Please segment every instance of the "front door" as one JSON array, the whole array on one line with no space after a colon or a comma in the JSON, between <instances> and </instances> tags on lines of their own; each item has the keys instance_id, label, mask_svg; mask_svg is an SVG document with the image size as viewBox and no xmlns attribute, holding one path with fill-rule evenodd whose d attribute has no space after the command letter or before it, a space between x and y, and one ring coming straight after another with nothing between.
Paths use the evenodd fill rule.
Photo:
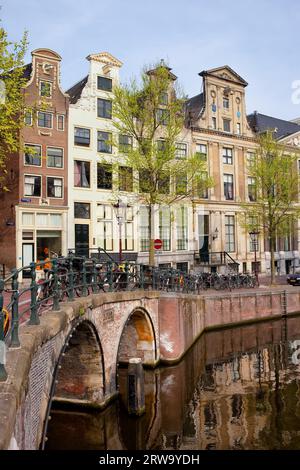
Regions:
<instances>
[{"instance_id":1,"label":"front door","mask_svg":"<svg viewBox=\"0 0 300 470\"><path fill-rule=\"evenodd\" d=\"M209 262L209 215L204 215L202 214L198 216L199 241L199 247L200 261L203 262Z\"/></svg>"},{"instance_id":2,"label":"front door","mask_svg":"<svg viewBox=\"0 0 300 470\"><path fill-rule=\"evenodd\" d=\"M75 224L75 251L76 255L81 256L89 256L89 225L87 224Z\"/></svg>"},{"instance_id":3,"label":"front door","mask_svg":"<svg viewBox=\"0 0 300 470\"><path fill-rule=\"evenodd\" d=\"M22 246L22 266L29 266L34 260L34 244L32 243L23 243ZM23 277L26 278L30 277L30 270L24 270L23 273Z\"/></svg>"}]
</instances>

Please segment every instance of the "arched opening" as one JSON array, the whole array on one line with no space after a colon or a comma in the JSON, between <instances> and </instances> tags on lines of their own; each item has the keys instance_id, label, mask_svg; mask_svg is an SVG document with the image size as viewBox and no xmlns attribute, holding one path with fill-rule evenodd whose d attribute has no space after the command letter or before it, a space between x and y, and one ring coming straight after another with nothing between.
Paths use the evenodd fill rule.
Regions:
<instances>
[{"instance_id":1,"label":"arched opening","mask_svg":"<svg viewBox=\"0 0 300 470\"><path fill-rule=\"evenodd\" d=\"M120 394L119 403L119 426L120 438L125 449L131 450L148 448L149 442L152 442L152 434L155 433L155 429L158 418L157 406L158 402L158 383L159 381L157 373L149 368L145 368L144 373L145 409L145 413L139 417L128 415L127 410L128 397L127 378L127 367L128 363L131 358L140 358L145 366L154 367L157 363L158 357L156 340L154 326L150 317L146 310L139 308L131 313L126 322L123 329L119 344L117 362L118 368L117 372L118 382L118 389Z\"/></svg>"},{"instance_id":2,"label":"arched opening","mask_svg":"<svg viewBox=\"0 0 300 470\"><path fill-rule=\"evenodd\" d=\"M89 405L93 406L100 405L103 401L105 394L104 359L99 339L96 330L92 323L84 321L78 324L69 337L67 344L61 356L56 377L56 382L53 400L66 403L70 403L82 405Z\"/></svg>"},{"instance_id":3,"label":"arched opening","mask_svg":"<svg viewBox=\"0 0 300 470\"><path fill-rule=\"evenodd\" d=\"M157 361L156 341L154 329L151 319L145 310L141 309L138 309L133 311L126 322L120 339L117 362L120 364L127 364L130 358L141 358L144 365L154 366Z\"/></svg>"}]
</instances>

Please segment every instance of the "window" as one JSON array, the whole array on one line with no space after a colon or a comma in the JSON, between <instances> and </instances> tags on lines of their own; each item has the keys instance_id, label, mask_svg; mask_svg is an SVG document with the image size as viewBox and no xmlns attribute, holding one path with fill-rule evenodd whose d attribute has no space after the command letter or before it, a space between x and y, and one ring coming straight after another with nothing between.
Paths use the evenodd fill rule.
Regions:
<instances>
[{"instance_id":1,"label":"window","mask_svg":"<svg viewBox=\"0 0 300 470\"><path fill-rule=\"evenodd\" d=\"M52 128L52 114L50 113L43 112L39 111L38 114L38 126L41 127L48 128Z\"/></svg>"},{"instance_id":2,"label":"window","mask_svg":"<svg viewBox=\"0 0 300 470\"><path fill-rule=\"evenodd\" d=\"M26 166L27 165L41 166L41 146L39 145L32 145L26 144L25 147L24 158L25 158L24 162Z\"/></svg>"},{"instance_id":3,"label":"window","mask_svg":"<svg viewBox=\"0 0 300 470\"><path fill-rule=\"evenodd\" d=\"M97 101L97 116L102 118L111 119L112 117L112 102L109 100L98 98Z\"/></svg>"},{"instance_id":4,"label":"window","mask_svg":"<svg viewBox=\"0 0 300 470\"><path fill-rule=\"evenodd\" d=\"M232 164L233 162L233 153L232 148L228 148L224 147L223 150L223 164Z\"/></svg>"},{"instance_id":5,"label":"window","mask_svg":"<svg viewBox=\"0 0 300 470\"><path fill-rule=\"evenodd\" d=\"M228 119L223 119L223 128L224 132L230 132L230 120Z\"/></svg>"},{"instance_id":6,"label":"window","mask_svg":"<svg viewBox=\"0 0 300 470\"><path fill-rule=\"evenodd\" d=\"M25 196L29 196L40 197L41 195L41 176L39 176L25 175L24 180L24 194Z\"/></svg>"},{"instance_id":7,"label":"window","mask_svg":"<svg viewBox=\"0 0 300 470\"><path fill-rule=\"evenodd\" d=\"M187 190L187 174L177 174L175 178L175 187L176 193L177 195L186 194Z\"/></svg>"},{"instance_id":8,"label":"window","mask_svg":"<svg viewBox=\"0 0 300 470\"><path fill-rule=\"evenodd\" d=\"M90 162L74 160L74 186L76 187L89 188L90 186Z\"/></svg>"},{"instance_id":9,"label":"window","mask_svg":"<svg viewBox=\"0 0 300 470\"><path fill-rule=\"evenodd\" d=\"M83 146L88 147L90 144L90 129L75 127L74 134L74 145Z\"/></svg>"},{"instance_id":10,"label":"window","mask_svg":"<svg viewBox=\"0 0 300 470\"><path fill-rule=\"evenodd\" d=\"M249 201L256 201L256 179L253 177L248 177L248 193Z\"/></svg>"},{"instance_id":11,"label":"window","mask_svg":"<svg viewBox=\"0 0 300 470\"><path fill-rule=\"evenodd\" d=\"M233 200L234 196L233 179L233 175L231 174L224 174L224 195L226 200Z\"/></svg>"},{"instance_id":12,"label":"window","mask_svg":"<svg viewBox=\"0 0 300 470\"><path fill-rule=\"evenodd\" d=\"M112 207L107 205L99 204L97 206L97 245L107 250L112 251L113 249L113 234L112 211Z\"/></svg>"},{"instance_id":13,"label":"window","mask_svg":"<svg viewBox=\"0 0 300 470\"><path fill-rule=\"evenodd\" d=\"M230 252L234 252L235 250L235 221L234 216L229 215L231 216L225 216L225 251Z\"/></svg>"},{"instance_id":14,"label":"window","mask_svg":"<svg viewBox=\"0 0 300 470\"><path fill-rule=\"evenodd\" d=\"M51 97L52 89L52 84L50 82L46 81L41 81L40 84L40 96L47 97Z\"/></svg>"},{"instance_id":15,"label":"window","mask_svg":"<svg viewBox=\"0 0 300 470\"><path fill-rule=\"evenodd\" d=\"M160 96L160 104L163 105L168 105L168 93L166 92L162 92Z\"/></svg>"},{"instance_id":16,"label":"window","mask_svg":"<svg viewBox=\"0 0 300 470\"><path fill-rule=\"evenodd\" d=\"M63 196L63 182L62 178L51 177L47 177L47 197L56 198L62 198Z\"/></svg>"},{"instance_id":17,"label":"window","mask_svg":"<svg viewBox=\"0 0 300 470\"><path fill-rule=\"evenodd\" d=\"M166 206L165 207L161 207L159 211L159 237L162 241L162 250L167 251L171 250L170 249L171 226L171 224L170 207Z\"/></svg>"},{"instance_id":18,"label":"window","mask_svg":"<svg viewBox=\"0 0 300 470\"><path fill-rule=\"evenodd\" d=\"M25 112L24 119L25 125L30 126L32 125L32 114L31 110L26 110Z\"/></svg>"},{"instance_id":19,"label":"window","mask_svg":"<svg viewBox=\"0 0 300 470\"><path fill-rule=\"evenodd\" d=\"M123 153L128 153L132 148L132 137L130 136L121 134L120 136L119 134L119 151Z\"/></svg>"},{"instance_id":20,"label":"window","mask_svg":"<svg viewBox=\"0 0 300 470\"><path fill-rule=\"evenodd\" d=\"M112 147L111 143L112 137L111 133L107 132L99 131L97 133L97 150L98 152L107 153L112 153Z\"/></svg>"},{"instance_id":21,"label":"window","mask_svg":"<svg viewBox=\"0 0 300 470\"><path fill-rule=\"evenodd\" d=\"M239 123L237 123L237 134L239 134L240 136L241 132L241 124Z\"/></svg>"},{"instance_id":22,"label":"window","mask_svg":"<svg viewBox=\"0 0 300 470\"><path fill-rule=\"evenodd\" d=\"M259 250L259 235L257 235L253 237L249 236L250 246L250 252L260 251Z\"/></svg>"},{"instance_id":23,"label":"window","mask_svg":"<svg viewBox=\"0 0 300 470\"><path fill-rule=\"evenodd\" d=\"M150 186L152 182L151 178L149 177L151 176L149 170L141 170L139 173L139 192L141 193L145 192L143 193L149 192Z\"/></svg>"},{"instance_id":24,"label":"window","mask_svg":"<svg viewBox=\"0 0 300 470\"><path fill-rule=\"evenodd\" d=\"M57 129L61 131L64 131L64 115L58 115L57 118Z\"/></svg>"},{"instance_id":25,"label":"window","mask_svg":"<svg viewBox=\"0 0 300 470\"><path fill-rule=\"evenodd\" d=\"M202 157L206 160L207 158L207 145L203 144L196 144L196 154L201 156Z\"/></svg>"},{"instance_id":26,"label":"window","mask_svg":"<svg viewBox=\"0 0 300 470\"><path fill-rule=\"evenodd\" d=\"M225 97L223 97L223 108L225 109L229 109L229 99Z\"/></svg>"},{"instance_id":27,"label":"window","mask_svg":"<svg viewBox=\"0 0 300 470\"><path fill-rule=\"evenodd\" d=\"M201 171L201 176L197 177L193 182L194 190L194 194L200 198L208 199L208 188L204 186L206 186L205 182L207 181L208 177L208 173L207 171L203 171L202 173Z\"/></svg>"},{"instance_id":28,"label":"window","mask_svg":"<svg viewBox=\"0 0 300 470\"><path fill-rule=\"evenodd\" d=\"M47 149L47 166L50 167L59 168L63 168L63 149L50 147L48 148Z\"/></svg>"},{"instance_id":29,"label":"window","mask_svg":"<svg viewBox=\"0 0 300 470\"><path fill-rule=\"evenodd\" d=\"M156 110L156 118L158 123L162 125L167 125L169 116L169 114L168 110L160 108Z\"/></svg>"},{"instance_id":30,"label":"window","mask_svg":"<svg viewBox=\"0 0 300 470\"><path fill-rule=\"evenodd\" d=\"M125 226L125 232L124 249L127 251L132 251L134 248L134 238L133 223L131 222L126 221Z\"/></svg>"},{"instance_id":31,"label":"window","mask_svg":"<svg viewBox=\"0 0 300 470\"><path fill-rule=\"evenodd\" d=\"M166 141L162 139L158 140L157 140L156 144L157 148L157 151L160 152L165 152L166 148Z\"/></svg>"},{"instance_id":32,"label":"window","mask_svg":"<svg viewBox=\"0 0 300 470\"><path fill-rule=\"evenodd\" d=\"M97 188L100 189L112 189L112 165L106 164L99 164L98 162L97 167Z\"/></svg>"},{"instance_id":33,"label":"window","mask_svg":"<svg viewBox=\"0 0 300 470\"><path fill-rule=\"evenodd\" d=\"M97 79L97 86L98 90L111 91L112 91L112 79L104 77L98 76Z\"/></svg>"},{"instance_id":34,"label":"window","mask_svg":"<svg viewBox=\"0 0 300 470\"><path fill-rule=\"evenodd\" d=\"M186 158L187 156L187 144L185 143L176 143L176 146L175 157L179 159L182 158Z\"/></svg>"},{"instance_id":35,"label":"window","mask_svg":"<svg viewBox=\"0 0 300 470\"><path fill-rule=\"evenodd\" d=\"M132 192L133 190L133 173L132 168L123 166L119 166L119 190L121 191L125 191Z\"/></svg>"},{"instance_id":36,"label":"window","mask_svg":"<svg viewBox=\"0 0 300 470\"><path fill-rule=\"evenodd\" d=\"M247 164L250 168L251 167L255 164L255 153L253 152L247 152Z\"/></svg>"},{"instance_id":37,"label":"window","mask_svg":"<svg viewBox=\"0 0 300 470\"><path fill-rule=\"evenodd\" d=\"M168 172L164 171L162 171L160 175L158 177L157 185L157 189L160 194L169 194L170 192L170 175Z\"/></svg>"},{"instance_id":38,"label":"window","mask_svg":"<svg viewBox=\"0 0 300 470\"><path fill-rule=\"evenodd\" d=\"M149 251L149 240L150 236L149 229L149 211L148 207L142 206L140 206L139 215L139 224L140 246L140 251L145 252L145 251Z\"/></svg>"},{"instance_id":39,"label":"window","mask_svg":"<svg viewBox=\"0 0 300 470\"><path fill-rule=\"evenodd\" d=\"M183 206L182 206L176 210L176 217L177 239L177 250L187 250L188 244L187 231L188 223L188 219L187 208Z\"/></svg>"},{"instance_id":40,"label":"window","mask_svg":"<svg viewBox=\"0 0 300 470\"><path fill-rule=\"evenodd\" d=\"M212 117L212 127L215 131L217 128L217 122L216 117Z\"/></svg>"},{"instance_id":41,"label":"window","mask_svg":"<svg viewBox=\"0 0 300 470\"><path fill-rule=\"evenodd\" d=\"M75 202L74 205L74 217L77 218L86 219L90 219L90 204L88 203Z\"/></svg>"}]
</instances>

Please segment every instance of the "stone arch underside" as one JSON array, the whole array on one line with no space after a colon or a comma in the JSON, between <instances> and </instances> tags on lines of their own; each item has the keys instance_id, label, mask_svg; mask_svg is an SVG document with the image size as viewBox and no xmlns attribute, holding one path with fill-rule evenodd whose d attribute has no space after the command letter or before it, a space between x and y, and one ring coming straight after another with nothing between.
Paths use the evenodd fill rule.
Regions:
<instances>
[{"instance_id":1,"label":"stone arch underside","mask_svg":"<svg viewBox=\"0 0 300 470\"><path fill-rule=\"evenodd\" d=\"M105 394L105 385L104 360L102 350L97 333L92 323L85 321L79 324L69 339L68 344L61 358L58 371L54 396L54 400L62 402L67 402L76 404L97 405L102 405Z\"/></svg>"},{"instance_id":2,"label":"stone arch underside","mask_svg":"<svg viewBox=\"0 0 300 470\"><path fill-rule=\"evenodd\" d=\"M136 309L131 314L126 322L121 335L118 352L118 364L124 364L128 363L130 358L141 358L143 364L154 366L157 361L157 356L155 334L153 325L149 316L143 309Z\"/></svg>"}]
</instances>

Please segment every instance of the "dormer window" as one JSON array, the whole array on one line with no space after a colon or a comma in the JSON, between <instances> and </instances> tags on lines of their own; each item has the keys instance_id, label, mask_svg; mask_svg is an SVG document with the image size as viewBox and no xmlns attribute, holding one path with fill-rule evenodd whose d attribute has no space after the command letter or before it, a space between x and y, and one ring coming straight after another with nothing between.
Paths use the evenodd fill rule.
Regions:
<instances>
[{"instance_id":1,"label":"dormer window","mask_svg":"<svg viewBox=\"0 0 300 470\"><path fill-rule=\"evenodd\" d=\"M112 79L106 77L98 76L97 79L97 86L98 90L108 91L111 92L112 90Z\"/></svg>"},{"instance_id":2,"label":"dormer window","mask_svg":"<svg viewBox=\"0 0 300 470\"><path fill-rule=\"evenodd\" d=\"M161 92L160 101L160 105L168 105L168 94L167 92L163 92L162 94Z\"/></svg>"},{"instance_id":3,"label":"dormer window","mask_svg":"<svg viewBox=\"0 0 300 470\"><path fill-rule=\"evenodd\" d=\"M41 81L40 84L40 96L45 97L51 97L52 91L52 84L50 82L46 81Z\"/></svg>"},{"instance_id":4,"label":"dormer window","mask_svg":"<svg viewBox=\"0 0 300 470\"><path fill-rule=\"evenodd\" d=\"M223 97L223 108L228 110L229 108L229 99L227 97Z\"/></svg>"}]
</instances>

